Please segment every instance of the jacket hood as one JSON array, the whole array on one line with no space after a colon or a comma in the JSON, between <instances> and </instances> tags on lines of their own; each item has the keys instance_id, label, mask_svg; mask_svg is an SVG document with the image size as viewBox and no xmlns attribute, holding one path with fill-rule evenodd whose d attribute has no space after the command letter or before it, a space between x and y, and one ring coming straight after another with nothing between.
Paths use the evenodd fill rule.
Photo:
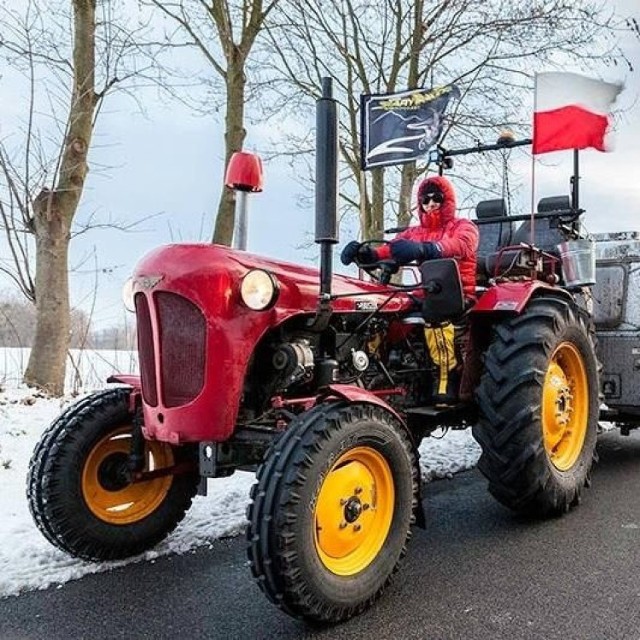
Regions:
<instances>
[{"instance_id":1,"label":"jacket hood","mask_svg":"<svg viewBox=\"0 0 640 640\"><path fill-rule=\"evenodd\" d=\"M453 186L447 178L438 175L427 178L420 183L417 193L417 210L419 214L421 225L426 228L442 227L448 222L455 218L456 210L456 198ZM427 214L422 212L421 203L423 194L430 190L440 191L443 195L444 199L437 213L435 214Z\"/></svg>"}]
</instances>

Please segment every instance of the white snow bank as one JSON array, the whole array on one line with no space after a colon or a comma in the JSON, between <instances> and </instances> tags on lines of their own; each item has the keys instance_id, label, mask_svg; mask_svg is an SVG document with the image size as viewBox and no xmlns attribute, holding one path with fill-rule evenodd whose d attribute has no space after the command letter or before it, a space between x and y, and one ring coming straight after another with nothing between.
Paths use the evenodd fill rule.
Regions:
<instances>
[{"instance_id":1,"label":"white snow bank","mask_svg":"<svg viewBox=\"0 0 640 640\"><path fill-rule=\"evenodd\" d=\"M193 506L184 520L170 537L153 550L133 559L116 563L93 564L75 559L58 550L47 542L34 525L27 506L25 481L31 453L45 428L73 398L68 397L61 401L41 397L27 389L8 384L5 376L4 391L0 391L0 509L3 522L0 531L0 596L12 595L28 590L39 589L132 562L148 560L171 553L184 553L210 543L217 538L237 534L243 530L250 487L254 478L252 473L238 472L229 478L209 480L209 496L195 498ZM448 433L443 439L428 438L420 447L423 480L429 481L435 478L449 477L476 464L480 451L469 431ZM93 375L104 375L104 359L85 356Z\"/></svg>"}]
</instances>

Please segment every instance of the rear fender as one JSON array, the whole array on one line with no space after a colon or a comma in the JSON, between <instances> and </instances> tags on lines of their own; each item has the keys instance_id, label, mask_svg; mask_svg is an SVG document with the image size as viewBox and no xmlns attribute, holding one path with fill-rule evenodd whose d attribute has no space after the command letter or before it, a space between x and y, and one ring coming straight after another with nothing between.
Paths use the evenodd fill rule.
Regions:
<instances>
[{"instance_id":1,"label":"rear fender","mask_svg":"<svg viewBox=\"0 0 640 640\"><path fill-rule=\"evenodd\" d=\"M481 294L477 302L470 310L470 314L478 316L482 314L499 312L517 314L521 314L533 295L542 292L548 292L572 300L571 294L560 288L538 280L527 280L520 282L504 282L495 284Z\"/></svg>"}]
</instances>

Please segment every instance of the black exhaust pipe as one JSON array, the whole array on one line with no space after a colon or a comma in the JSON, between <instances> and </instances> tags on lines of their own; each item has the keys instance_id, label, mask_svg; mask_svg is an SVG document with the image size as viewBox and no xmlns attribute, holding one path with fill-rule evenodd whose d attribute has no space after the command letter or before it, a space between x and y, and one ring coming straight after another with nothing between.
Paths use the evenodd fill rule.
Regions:
<instances>
[{"instance_id":1,"label":"black exhaust pipe","mask_svg":"<svg viewBox=\"0 0 640 640\"><path fill-rule=\"evenodd\" d=\"M332 78L322 78L322 97L317 101L316 112L316 184L315 197L316 203L315 242L320 245L320 297L328 297L331 293L333 244L338 243L337 216L338 168L338 132L337 101L332 98Z\"/></svg>"},{"instance_id":2,"label":"black exhaust pipe","mask_svg":"<svg viewBox=\"0 0 640 640\"><path fill-rule=\"evenodd\" d=\"M338 241L337 215L338 171L338 116L337 101L332 98L332 78L322 78L322 95L316 106L316 180L315 199L316 203L315 242L320 245L320 289L316 316L309 322L309 328L314 331L323 332L328 325L332 312L331 292L332 288L332 267L333 247ZM322 350L327 357L335 350L328 344L322 344Z\"/></svg>"}]
</instances>

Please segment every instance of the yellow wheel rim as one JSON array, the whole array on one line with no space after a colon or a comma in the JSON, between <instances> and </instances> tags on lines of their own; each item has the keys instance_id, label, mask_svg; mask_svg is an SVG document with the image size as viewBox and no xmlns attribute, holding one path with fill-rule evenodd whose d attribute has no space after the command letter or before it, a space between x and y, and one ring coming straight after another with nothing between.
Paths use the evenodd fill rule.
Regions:
<instances>
[{"instance_id":1,"label":"yellow wheel rim","mask_svg":"<svg viewBox=\"0 0 640 640\"><path fill-rule=\"evenodd\" d=\"M388 535L393 518L395 493L392 473L386 460L377 450L363 446L351 449L342 455L332 467L323 482L317 498L315 513L315 546L321 562L332 573L343 576L355 575L369 566L379 553Z\"/></svg>"},{"instance_id":2,"label":"yellow wheel rim","mask_svg":"<svg viewBox=\"0 0 640 640\"><path fill-rule=\"evenodd\" d=\"M589 387L584 361L578 349L571 343L563 342L555 350L550 360L544 382L542 409L542 423L545 449L553 465L560 471L569 470L577 461L582 450L587 432L589 408Z\"/></svg>"},{"instance_id":3,"label":"yellow wheel rim","mask_svg":"<svg viewBox=\"0 0 640 640\"><path fill-rule=\"evenodd\" d=\"M115 430L98 442L89 453L83 468L81 482L83 497L90 511L97 517L107 523L117 525L125 525L140 521L155 511L166 497L174 479L171 475L135 483L129 482L124 472L131 447L131 427L123 427ZM174 462L172 450L168 444L148 440L145 444L146 463L144 471L172 466Z\"/></svg>"}]
</instances>

